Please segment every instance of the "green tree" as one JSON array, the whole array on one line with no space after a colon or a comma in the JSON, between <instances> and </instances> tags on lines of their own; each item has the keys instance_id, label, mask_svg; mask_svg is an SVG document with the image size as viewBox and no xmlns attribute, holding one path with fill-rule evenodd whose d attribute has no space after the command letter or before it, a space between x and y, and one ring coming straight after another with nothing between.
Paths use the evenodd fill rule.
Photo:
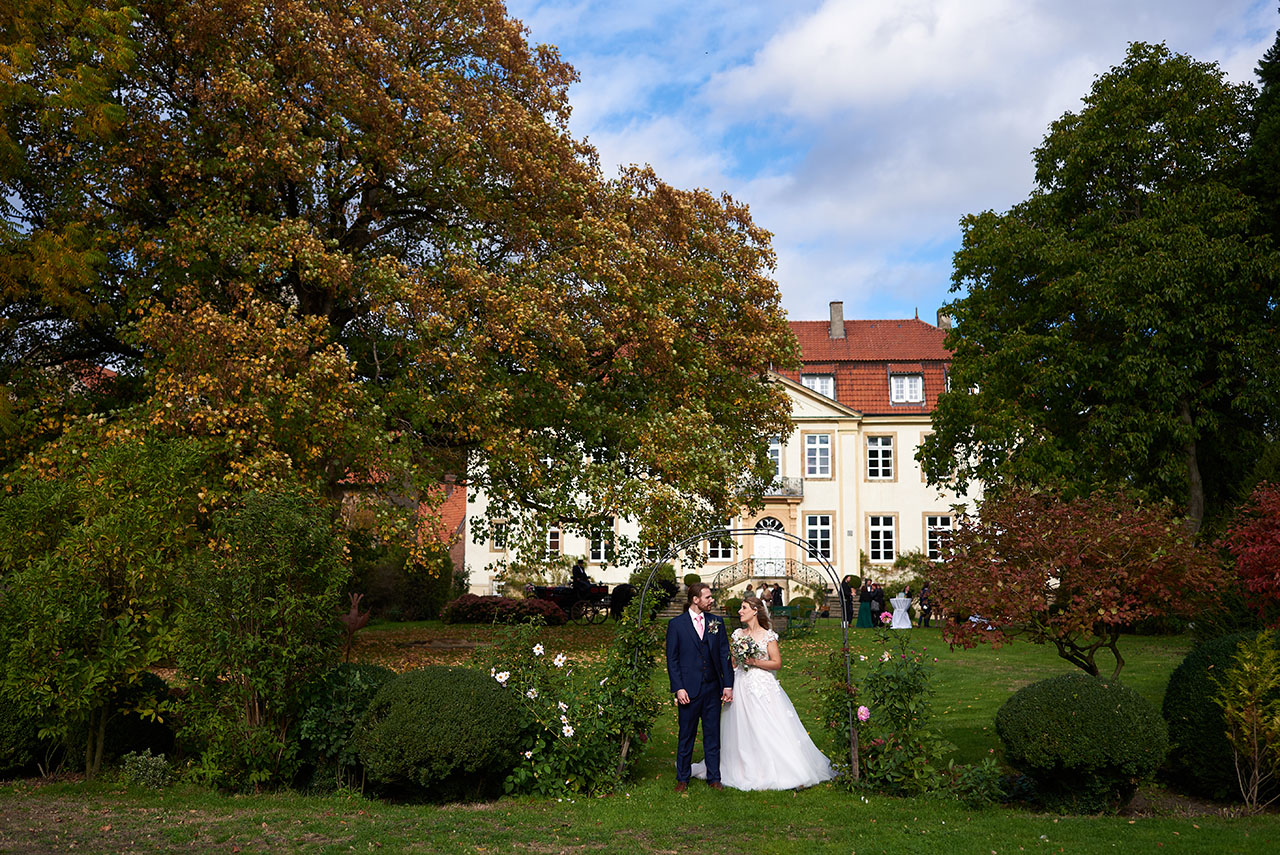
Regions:
<instances>
[{"instance_id":1,"label":"green tree","mask_svg":"<svg viewBox=\"0 0 1280 855\"><path fill-rule=\"evenodd\" d=\"M1103 485L1123 486L1149 498L1170 498L1182 506L1193 527L1232 501L1280 408L1276 283L1280 260L1270 239L1256 236L1257 204L1241 190L1254 90L1228 83L1220 69L1158 46L1134 43L1123 63L1097 78L1080 112L1063 114L1035 153L1037 190L1003 215L989 211L963 218L963 245L956 255L952 291L968 291L948 306L957 323L947 342L954 351L950 393L941 396L934 418L935 433L922 445L921 460L933 482L982 480L992 491L1019 479L1082 496Z\"/></svg>"},{"instance_id":2,"label":"green tree","mask_svg":"<svg viewBox=\"0 0 1280 855\"><path fill-rule=\"evenodd\" d=\"M75 451L58 459L45 460L46 472L22 472L7 481L0 514L0 634L0 701L28 711L38 722L44 736L67 746L74 735L87 732L83 767L91 778L101 766L107 726L126 693L168 651L176 567L202 539L194 523L197 498L184 485L199 476L205 457L195 441L133 441L113 444L84 462ZM94 437L79 429L73 432L92 448Z\"/></svg>"}]
</instances>

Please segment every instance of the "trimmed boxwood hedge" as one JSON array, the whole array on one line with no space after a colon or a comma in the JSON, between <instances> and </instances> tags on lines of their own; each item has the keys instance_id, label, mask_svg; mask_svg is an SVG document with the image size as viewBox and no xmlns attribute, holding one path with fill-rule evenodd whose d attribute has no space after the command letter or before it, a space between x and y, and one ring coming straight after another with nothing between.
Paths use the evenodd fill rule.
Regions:
<instances>
[{"instance_id":1,"label":"trimmed boxwood hedge","mask_svg":"<svg viewBox=\"0 0 1280 855\"><path fill-rule=\"evenodd\" d=\"M379 689L356 732L355 745L369 780L388 794L439 801L477 799L500 795L503 782L519 758L518 750L525 728L522 710L516 699L489 675L467 669L433 666L406 673Z\"/></svg>"},{"instance_id":2,"label":"trimmed boxwood hedge","mask_svg":"<svg viewBox=\"0 0 1280 855\"><path fill-rule=\"evenodd\" d=\"M1165 723L1155 706L1133 690L1117 682L1111 682L1082 673L1068 673L1032 684L1015 693L998 711L995 724L1009 764L1035 781L1037 798L1048 808L1078 813L1118 810L1130 801L1140 783L1154 774L1166 755L1168 741Z\"/></svg>"}]
</instances>

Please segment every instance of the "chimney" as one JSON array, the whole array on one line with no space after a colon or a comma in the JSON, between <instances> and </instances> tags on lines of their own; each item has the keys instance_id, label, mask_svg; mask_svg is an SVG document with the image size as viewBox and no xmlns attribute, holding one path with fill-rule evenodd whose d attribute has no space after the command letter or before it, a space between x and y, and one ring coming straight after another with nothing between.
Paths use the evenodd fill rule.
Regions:
<instances>
[{"instance_id":1,"label":"chimney","mask_svg":"<svg viewBox=\"0 0 1280 855\"><path fill-rule=\"evenodd\" d=\"M830 322L829 337L832 339L841 339L845 338L845 333L843 313L843 305L841 301L832 301L830 304Z\"/></svg>"},{"instance_id":2,"label":"chimney","mask_svg":"<svg viewBox=\"0 0 1280 855\"><path fill-rule=\"evenodd\" d=\"M940 309L937 313L937 327L944 330L949 330L952 325L951 316Z\"/></svg>"}]
</instances>

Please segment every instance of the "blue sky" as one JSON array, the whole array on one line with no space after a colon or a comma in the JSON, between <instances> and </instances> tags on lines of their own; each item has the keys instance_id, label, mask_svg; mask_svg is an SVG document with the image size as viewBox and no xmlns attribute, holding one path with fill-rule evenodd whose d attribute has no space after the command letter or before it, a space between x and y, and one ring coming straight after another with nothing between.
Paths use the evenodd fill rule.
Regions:
<instances>
[{"instance_id":1,"label":"blue sky","mask_svg":"<svg viewBox=\"0 0 1280 855\"><path fill-rule=\"evenodd\" d=\"M1234 82L1254 81L1253 69L1280 27L1277 0L700 0L508 0L509 12L530 28L530 41L556 45L582 78L571 90L573 133L595 144L607 175L627 163L649 163L671 185L724 191L750 205L754 221L773 232L782 300L792 320L825 318L830 300L842 300L848 318L920 317L931 322L950 295L951 256L960 243L959 219L967 213L1008 209L1032 189L1031 150L1041 142L1050 122L1079 105L1096 75L1121 62L1129 41L1165 42L1172 50L1219 64Z\"/></svg>"}]
</instances>

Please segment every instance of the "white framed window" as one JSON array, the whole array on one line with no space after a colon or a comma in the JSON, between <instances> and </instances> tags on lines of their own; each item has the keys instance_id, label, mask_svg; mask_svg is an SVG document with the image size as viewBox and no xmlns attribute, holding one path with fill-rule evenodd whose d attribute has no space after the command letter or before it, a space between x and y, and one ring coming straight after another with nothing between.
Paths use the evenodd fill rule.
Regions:
<instances>
[{"instance_id":1,"label":"white framed window","mask_svg":"<svg viewBox=\"0 0 1280 855\"><path fill-rule=\"evenodd\" d=\"M770 459L774 466L774 478L781 477L781 469L782 447L781 438L777 437L771 437L769 441L768 454Z\"/></svg>"},{"instance_id":2,"label":"white framed window","mask_svg":"<svg viewBox=\"0 0 1280 855\"><path fill-rule=\"evenodd\" d=\"M830 374L802 374L801 379L804 386L826 397L833 399L835 398L834 387L834 377Z\"/></svg>"},{"instance_id":3,"label":"white framed window","mask_svg":"<svg viewBox=\"0 0 1280 855\"><path fill-rule=\"evenodd\" d=\"M733 556L733 542L729 537L722 538L714 538L708 541L708 547L707 556L709 560L731 560ZM732 520L723 524L726 530L732 527Z\"/></svg>"},{"instance_id":4,"label":"white framed window","mask_svg":"<svg viewBox=\"0 0 1280 855\"><path fill-rule=\"evenodd\" d=\"M931 560L940 560L942 556L942 546L950 537L953 527L953 517L949 515L927 515L925 520L926 524L926 547L927 557Z\"/></svg>"},{"instance_id":5,"label":"white framed window","mask_svg":"<svg viewBox=\"0 0 1280 855\"><path fill-rule=\"evenodd\" d=\"M508 532L507 523L503 522L494 522L491 527L491 545L490 547L492 551L505 551L507 547L507 540Z\"/></svg>"},{"instance_id":6,"label":"white framed window","mask_svg":"<svg viewBox=\"0 0 1280 855\"><path fill-rule=\"evenodd\" d=\"M805 438L806 477L815 478L831 478L831 436L827 434L807 434Z\"/></svg>"},{"instance_id":7,"label":"white framed window","mask_svg":"<svg viewBox=\"0 0 1280 855\"><path fill-rule=\"evenodd\" d=\"M644 547L644 556L646 561L652 562L656 561L661 557L662 553L659 547L650 545Z\"/></svg>"},{"instance_id":8,"label":"white framed window","mask_svg":"<svg viewBox=\"0 0 1280 855\"><path fill-rule=\"evenodd\" d=\"M867 436L867 479L893 479L894 473L893 436Z\"/></svg>"},{"instance_id":9,"label":"white framed window","mask_svg":"<svg viewBox=\"0 0 1280 855\"><path fill-rule=\"evenodd\" d=\"M809 545L812 552L828 560L832 560L832 514L806 514L805 519L805 538Z\"/></svg>"},{"instance_id":10,"label":"white framed window","mask_svg":"<svg viewBox=\"0 0 1280 855\"><path fill-rule=\"evenodd\" d=\"M557 526L553 526L547 530L545 560L553 560L561 555L562 549L561 531Z\"/></svg>"},{"instance_id":11,"label":"white framed window","mask_svg":"<svg viewBox=\"0 0 1280 855\"><path fill-rule=\"evenodd\" d=\"M869 520L869 556L871 561L878 562L892 562L896 557L896 518L891 515L870 515Z\"/></svg>"},{"instance_id":12,"label":"white framed window","mask_svg":"<svg viewBox=\"0 0 1280 855\"><path fill-rule=\"evenodd\" d=\"M892 375L890 379L891 389L891 403L918 403L924 401L923 388L923 375L914 374L912 375Z\"/></svg>"},{"instance_id":13,"label":"white framed window","mask_svg":"<svg viewBox=\"0 0 1280 855\"><path fill-rule=\"evenodd\" d=\"M589 560L596 563L612 560L614 552L614 521L612 517L602 523L601 528L593 531L590 545Z\"/></svg>"}]
</instances>

